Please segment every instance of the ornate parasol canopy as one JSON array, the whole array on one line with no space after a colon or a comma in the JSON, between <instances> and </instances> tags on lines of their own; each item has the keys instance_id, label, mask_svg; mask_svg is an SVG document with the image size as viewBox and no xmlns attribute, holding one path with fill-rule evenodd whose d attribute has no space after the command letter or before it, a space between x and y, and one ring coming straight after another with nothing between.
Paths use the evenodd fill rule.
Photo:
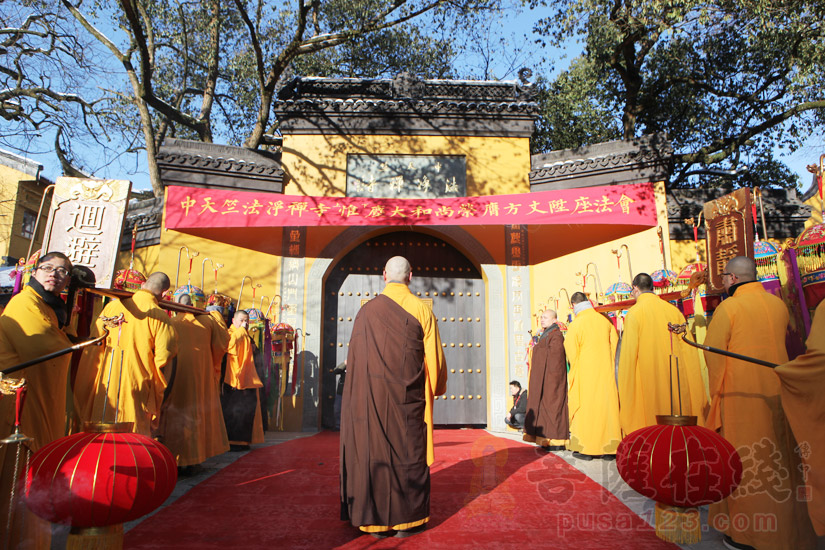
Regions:
<instances>
[{"instance_id":1,"label":"ornate parasol canopy","mask_svg":"<svg viewBox=\"0 0 825 550\"><path fill-rule=\"evenodd\" d=\"M680 284L686 285L690 282L691 276L695 273L707 270L707 264L699 262L687 265L685 268L683 268L677 277L677 282Z\"/></svg>"},{"instance_id":2,"label":"ornate parasol canopy","mask_svg":"<svg viewBox=\"0 0 825 550\"><path fill-rule=\"evenodd\" d=\"M206 301L206 297L202 289L190 284L187 284L176 289L173 294L173 297L176 302L181 295L187 294L190 296L193 306L199 308L205 307Z\"/></svg>"},{"instance_id":3,"label":"ornate parasol canopy","mask_svg":"<svg viewBox=\"0 0 825 550\"><path fill-rule=\"evenodd\" d=\"M676 284L678 277L677 273L668 269L659 269L650 274L655 288L663 289Z\"/></svg>"},{"instance_id":4,"label":"ornate parasol canopy","mask_svg":"<svg viewBox=\"0 0 825 550\"><path fill-rule=\"evenodd\" d=\"M120 290L127 290L131 292L135 292L141 288L142 284L146 281L146 277L138 271L130 268L117 271L113 283L113 288Z\"/></svg>"},{"instance_id":5,"label":"ornate parasol canopy","mask_svg":"<svg viewBox=\"0 0 825 550\"><path fill-rule=\"evenodd\" d=\"M825 296L825 224L819 224L808 228L800 236L796 242L797 258L804 294L809 308L814 308Z\"/></svg>"},{"instance_id":6,"label":"ornate parasol canopy","mask_svg":"<svg viewBox=\"0 0 825 550\"><path fill-rule=\"evenodd\" d=\"M629 299L632 289L632 285L620 281L609 286L604 294L612 301L621 301Z\"/></svg>"},{"instance_id":7,"label":"ornate parasol canopy","mask_svg":"<svg viewBox=\"0 0 825 550\"><path fill-rule=\"evenodd\" d=\"M778 262L780 249L769 241L763 241L754 241L754 259L756 263L758 279L762 282L775 281L779 281L779 266Z\"/></svg>"}]
</instances>

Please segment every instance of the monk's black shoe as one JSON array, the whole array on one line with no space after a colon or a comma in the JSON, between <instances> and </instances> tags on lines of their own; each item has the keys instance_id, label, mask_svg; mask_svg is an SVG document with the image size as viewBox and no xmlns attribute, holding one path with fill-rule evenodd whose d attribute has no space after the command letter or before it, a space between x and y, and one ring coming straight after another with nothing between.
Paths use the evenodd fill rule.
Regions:
<instances>
[{"instance_id":1,"label":"monk's black shoe","mask_svg":"<svg viewBox=\"0 0 825 550\"><path fill-rule=\"evenodd\" d=\"M562 445L552 445L550 446L542 446L542 449L547 452L562 451L566 448Z\"/></svg>"},{"instance_id":2,"label":"monk's black shoe","mask_svg":"<svg viewBox=\"0 0 825 550\"><path fill-rule=\"evenodd\" d=\"M607 461L615 461L616 459L616 455L614 454L606 454L601 456L601 459Z\"/></svg>"},{"instance_id":3,"label":"monk's black shoe","mask_svg":"<svg viewBox=\"0 0 825 550\"><path fill-rule=\"evenodd\" d=\"M593 456L584 454L577 452L573 451L573 457L580 460L587 461L591 461L595 458Z\"/></svg>"},{"instance_id":4,"label":"monk's black shoe","mask_svg":"<svg viewBox=\"0 0 825 550\"><path fill-rule=\"evenodd\" d=\"M376 532L369 533L374 538L379 539L383 539L395 536L397 532L390 530L386 531Z\"/></svg>"},{"instance_id":5,"label":"monk's black shoe","mask_svg":"<svg viewBox=\"0 0 825 550\"><path fill-rule=\"evenodd\" d=\"M426 524L422 524L422 525L408 529L404 530L400 530L395 533L395 538L404 538L409 537L422 532L426 530Z\"/></svg>"},{"instance_id":6,"label":"monk's black shoe","mask_svg":"<svg viewBox=\"0 0 825 550\"><path fill-rule=\"evenodd\" d=\"M723 542L724 546L732 550L757 550L752 546L751 546L740 543L735 542L729 535L723 535Z\"/></svg>"},{"instance_id":7,"label":"monk's black shoe","mask_svg":"<svg viewBox=\"0 0 825 550\"><path fill-rule=\"evenodd\" d=\"M251 450L251 447L248 445L242 445L230 444L230 452L243 452Z\"/></svg>"}]
</instances>

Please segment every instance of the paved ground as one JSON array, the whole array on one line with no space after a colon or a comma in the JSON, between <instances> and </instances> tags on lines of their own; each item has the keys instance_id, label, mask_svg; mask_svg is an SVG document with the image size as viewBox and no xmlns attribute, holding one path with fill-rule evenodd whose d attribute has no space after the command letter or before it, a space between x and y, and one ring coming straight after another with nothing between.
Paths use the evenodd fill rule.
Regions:
<instances>
[{"instance_id":1,"label":"paved ground","mask_svg":"<svg viewBox=\"0 0 825 550\"><path fill-rule=\"evenodd\" d=\"M607 489L630 509L640 516L652 526L655 526L654 501L640 495L633 490L623 481L618 473L615 460L607 461L596 459L589 461L580 460L574 457L572 451L560 451L552 453L560 457L570 464ZM703 530L701 543L691 545L680 545L683 549L698 550L721 550L726 548L722 542L722 535L707 525L707 506L700 508ZM521 435L513 432L504 433L490 432L499 436L521 441Z\"/></svg>"},{"instance_id":2,"label":"paved ground","mask_svg":"<svg viewBox=\"0 0 825 550\"><path fill-rule=\"evenodd\" d=\"M554 453L598 483L606 488L632 510L653 526L654 520L654 502L637 494L624 483L617 472L615 461L604 461L600 460L584 461L576 459L568 450ZM220 470L246 454L246 452L229 452L210 459L203 464L200 473L186 477L180 477L175 489L170 497L158 511L169 505L186 493L190 489L213 475ZM707 526L707 507L701 509L704 532L702 541L698 544L681 547L692 550L720 550L725 548L721 541L721 534ZM313 435L309 432L265 432L266 442L252 448L275 445L290 440ZM504 433L489 432L496 435L521 442L521 435L513 432ZM145 518L125 525L127 531Z\"/></svg>"}]
</instances>

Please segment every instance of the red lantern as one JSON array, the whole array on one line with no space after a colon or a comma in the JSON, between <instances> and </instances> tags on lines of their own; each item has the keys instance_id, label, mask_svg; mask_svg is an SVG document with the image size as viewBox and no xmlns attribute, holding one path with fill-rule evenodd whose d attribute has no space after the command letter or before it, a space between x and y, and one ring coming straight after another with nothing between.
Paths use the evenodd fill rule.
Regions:
<instances>
[{"instance_id":1,"label":"red lantern","mask_svg":"<svg viewBox=\"0 0 825 550\"><path fill-rule=\"evenodd\" d=\"M131 433L132 423L90 423L85 426L86 431L62 438L43 447L32 456L26 477L24 497L29 510L47 521L71 525L74 538L67 547L89 547L90 541L100 544L99 528L118 526L104 535L113 539L111 543L122 537L122 523L138 519L160 506L171 493L177 480L177 467L175 459L169 450L161 444L141 434Z\"/></svg>"},{"instance_id":2,"label":"red lantern","mask_svg":"<svg viewBox=\"0 0 825 550\"><path fill-rule=\"evenodd\" d=\"M692 544L701 540L701 528L697 507L722 500L734 491L741 481L742 465L739 455L730 443L714 431L696 425L696 417L680 416L657 416L658 425L645 427L630 434L619 444L616 457L617 468L622 478L637 492L656 501L657 535L670 542Z\"/></svg>"}]
</instances>

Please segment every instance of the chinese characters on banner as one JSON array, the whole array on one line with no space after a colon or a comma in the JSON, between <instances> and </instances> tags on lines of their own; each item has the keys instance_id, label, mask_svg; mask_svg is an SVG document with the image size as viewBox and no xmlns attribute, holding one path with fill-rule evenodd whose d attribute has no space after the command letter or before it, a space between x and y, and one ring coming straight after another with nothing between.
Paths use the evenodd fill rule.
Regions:
<instances>
[{"instance_id":1,"label":"chinese characters on banner","mask_svg":"<svg viewBox=\"0 0 825 550\"><path fill-rule=\"evenodd\" d=\"M113 271L122 233L131 182L124 180L103 180L62 177L57 179L52 199L43 251L61 251L68 256L74 266L84 266L94 274L96 288L111 288Z\"/></svg>"},{"instance_id":2,"label":"chinese characters on banner","mask_svg":"<svg viewBox=\"0 0 825 550\"><path fill-rule=\"evenodd\" d=\"M259 192L248 192L175 186L167 187L165 222L167 229L239 227L339 226L397 225L401 226L430 225L599 224L618 224L651 227L656 225L656 211L652 183L635 184L560 190L510 195L498 195L429 199L425 198L405 199L346 197L295 196Z\"/></svg>"},{"instance_id":3,"label":"chinese characters on banner","mask_svg":"<svg viewBox=\"0 0 825 550\"><path fill-rule=\"evenodd\" d=\"M524 359L529 337L528 331L531 327L529 303L530 304L528 266L528 239L527 227L523 225L509 225L505 227L507 295L508 316L507 331L508 339L510 379L516 379L526 385L527 371Z\"/></svg>"},{"instance_id":4,"label":"chinese characters on banner","mask_svg":"<svg viewBox=\"0 0 825 550\"><path fill-rule=\"evenodd\" d=\"M282 245L283 246L281 276L281 309L280 322L286 323L297 329L301 327L303 316L304 279L305 261L306 227L284 227ZM295 363L289 371L288 378L285 385L287 394L292 395L299 393L301 377L298 352L299 352L300 339L306 336L302 333L296 333L296 346L293 357ZM293 388L295 393L291 393Z\"/></svg>"},{"instance_id":5,"label":"chinese characters on banner","mask_svg":"<svg viewBox=\"0 0 825 550\"><path fill-rule=\"evenodd\" d=\"M462 197L466 195L466 160L464 156L398 155L360 155L348 154L347 159L347 197L402 198L429 198Z\"/></svg>"},{"instance_id":6,"label":"chinese characters on banner","mask_svg":"<svg viewBox=\"0 0 825 550\"><path fill-rule=\"evenodd\" d=\"M728 261L735 256L754 257L754 233L751 218L752 197L750 188L743 188L705 204L704 209L709 276L707 293L718 294L724 292L724 285L722 281L722 274Z\"/></svg>"},{"instance_id":7,"label":"chinese characters on banner","mask_svg":"<svg viewBox=\"0 0 825 550\"><path fill-rule=\"evenodd\" d=\"M506 264L509 266L528 266L528 258L527 227L524 225L507 225L505 228L505 249Z\"/></svg>"},{"instance_id":8,"label":"chinese characters on banner","mask_svg":"<svg viewBox=\"0 0 825 550\"><path fill-rule=\"evenodd\" d=\"M301 258L305 256L306 232L306 227L285 227L283 231L283 252L282 256L286 257Z\"/></svg>"}]
</instances>

